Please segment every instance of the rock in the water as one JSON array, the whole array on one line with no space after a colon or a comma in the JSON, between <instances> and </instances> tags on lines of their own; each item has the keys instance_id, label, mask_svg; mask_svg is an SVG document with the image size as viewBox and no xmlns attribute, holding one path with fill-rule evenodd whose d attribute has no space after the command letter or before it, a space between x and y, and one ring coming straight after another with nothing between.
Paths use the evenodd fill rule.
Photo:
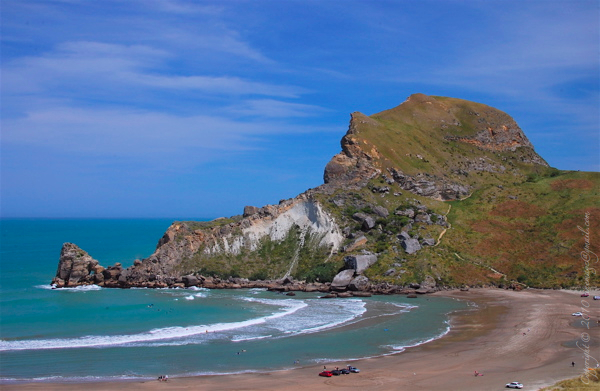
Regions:
<instances>
[{"instance_id":1,"label":"rock in the water","mask_svg":"<svg viewBox=\"0 0 600 391\"><path fill-rule=\"evenodd\" d=\"M74 286L93 283L95 272L97 269L98 261L92 258L89 254L73 243L64 243L62 248L55 279L51 282L54 284L68 286Z\"/></svg>"},{"instance_id":2,"label":"rock in the water","mask_svg":"<svg viewBox=\"0 0 600 391\"><path fill-rule=\"evenodd\" d=\"M182 279L183 282L186 287L196 286L199 284L199 280L196 276L192 275L185 275L187 276L183 276Z\"/></svg>"},{"instance_id":3,"label":"rock in the water","mask_svg":"<svg viewBox=\"0 0 600 391\"><path fill-rule=\"evenodd\" d=\"M107 267L107 268L103 270L104 281L105 280L118 280L119 277L122 271L122 267L120 263L116 263L115 265Z\"/></svg>"}]
</instances>

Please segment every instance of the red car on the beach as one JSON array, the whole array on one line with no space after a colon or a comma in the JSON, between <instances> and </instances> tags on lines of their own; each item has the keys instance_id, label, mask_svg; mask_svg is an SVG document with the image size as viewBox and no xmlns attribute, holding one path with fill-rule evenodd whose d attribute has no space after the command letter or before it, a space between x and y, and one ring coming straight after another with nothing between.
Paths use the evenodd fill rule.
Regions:
<instances>
[{"instance_id":1,"label":"red car on the beach","mask_svg":"<svg viewBox=\"0 0 600 391\"><path fill-rule=\"evenodd\" d=\"M325 370L321 372L320 371L319 376L328 377L332 377L333 375L331 371Z\"/></svg>"},{"instance_id":2,"label":"red car on the beach","mask_svg":"<svg viewBox=\"0 0 600 391\"><path fill-rule=\"evenodd\" d=\"M586 293L581 294L581 297L589 297L589 293L585 292Z\"/></svg>"}]
</instances>

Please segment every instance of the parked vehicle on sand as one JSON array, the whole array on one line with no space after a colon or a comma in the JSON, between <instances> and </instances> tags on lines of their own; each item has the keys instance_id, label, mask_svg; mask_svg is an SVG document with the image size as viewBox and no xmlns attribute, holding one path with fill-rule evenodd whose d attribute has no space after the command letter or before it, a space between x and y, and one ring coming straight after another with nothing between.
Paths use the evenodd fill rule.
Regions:
<instances>
[{"instance_id":1,"label":"parked vehicle on sand","mask_svg":"<svg viewBox=\"0 0 600 391\"><path fill-rule=\"evenodd\" d=\"M320 371L319 376L327 377L329 377L333 376L332 371L329 371L325 370L321 372Z\"/></svg>"},{"instance_id":2,"label":"parked vehicle on sand","mask_svg":"<svg viewBox=\"0 0 600 391\"><path fill-rule=\"evenodd\" d=\"M522 389L524 385L518 382L512 382L505 385L507 386L505 387L509 388Z\"/></svg>"},{"instance_id":3,"label":"parked vehicle on sand","mask_svg":"<svg viewBox=\"0 0 600 391\"><path fill-rule=\"evenodd\" d=\"M358 373L361 371L357 368L349 365L347 367L350 372L353 373Z\"/></svg>"}]
</instances>

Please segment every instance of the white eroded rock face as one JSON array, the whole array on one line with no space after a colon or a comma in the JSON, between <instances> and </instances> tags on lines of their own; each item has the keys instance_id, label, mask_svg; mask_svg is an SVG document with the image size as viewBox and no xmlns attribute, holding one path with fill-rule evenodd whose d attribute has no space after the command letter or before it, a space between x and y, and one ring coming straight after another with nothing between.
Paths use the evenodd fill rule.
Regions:
<instances>
[{"instance_id":1,"label":"white eroded rock face","mask_svg":"<svg viewBox=\"0 0 600 391\"><path fill-rule=\"evenodd\" d=\"M159 242L156 250L151 256L132 268L128 277L132 282L162 280L166 278L176 278L185 274L194 273L205 265L227 268L232 266L231 257L243 256L237 262L261 263L263 255L257 254L263 249L266 242L279 243L287 242L287 256L272 261L279 262L280 269L276 272L284 276L290 275L298 264L302 248L309 252L326 248L330 255L338 251L344 239L342 231L332 216L314 199L306 193L295 198L282 201L277 205L268 205L262 208L246 207L244 217L240 220L223 225L216 225L198 228L187 222L174 222ZM292 243L293 238L297 238L297 243ZM261 265L253 265L257 270Z\"/></svg>"},{"instance_id":2,"label":"white eroded rock face","mask_svg":"<svg viewBox=\"0 0 600 391\"><path fill-rule=\"evenodd\" d=\"M340 228L329 214L315 200L303 198L295 200L287 205L279 206L267 216L254 215L247 218L249 223L242 225L241 234L230 233L220 238L213 245L205 249L206 254L215 254L225 252L238 255L243 247L253 251L258 250L261 240L267 236L273 241L280 241L286 238L291 229L297 226L303 234L303 238L307 234L322 237L319 246L330 246L333 252L338 250L343 240L343 235Z\"/></svg>"}]
</instances>

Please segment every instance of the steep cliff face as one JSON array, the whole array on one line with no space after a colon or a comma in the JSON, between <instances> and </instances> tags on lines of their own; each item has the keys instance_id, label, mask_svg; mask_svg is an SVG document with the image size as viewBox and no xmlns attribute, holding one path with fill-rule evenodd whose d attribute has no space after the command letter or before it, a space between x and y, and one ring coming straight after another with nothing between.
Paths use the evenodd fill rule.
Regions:
<instances>
[{"instance_id":1,"label":"steep cliff face","mask_svg":"<svg viewBox=\"0 0 600 391\"><path fill-rule=\"evenodd\" d=\"M208 273L236 270L233 274L238 274L247 277L260 270L265 270L264 276L272 279L289 277L297 272L303 252L320 257L319 261L324 262L334 253L338 251L344 238L339 226L317 201L308 195L304 194L292 199L283 201L278 205L269 205L262 208L246 207L245 217L229 222L225 218L207 223L183 222L174 222L161 239L154 254L137 265L123 272L129 285L143 284L147 280L172 282L183 275L204 271ZM278 260L277 265L266 270L262 263L278 251L287 259Z\"/></svg>"}]
</instances>

